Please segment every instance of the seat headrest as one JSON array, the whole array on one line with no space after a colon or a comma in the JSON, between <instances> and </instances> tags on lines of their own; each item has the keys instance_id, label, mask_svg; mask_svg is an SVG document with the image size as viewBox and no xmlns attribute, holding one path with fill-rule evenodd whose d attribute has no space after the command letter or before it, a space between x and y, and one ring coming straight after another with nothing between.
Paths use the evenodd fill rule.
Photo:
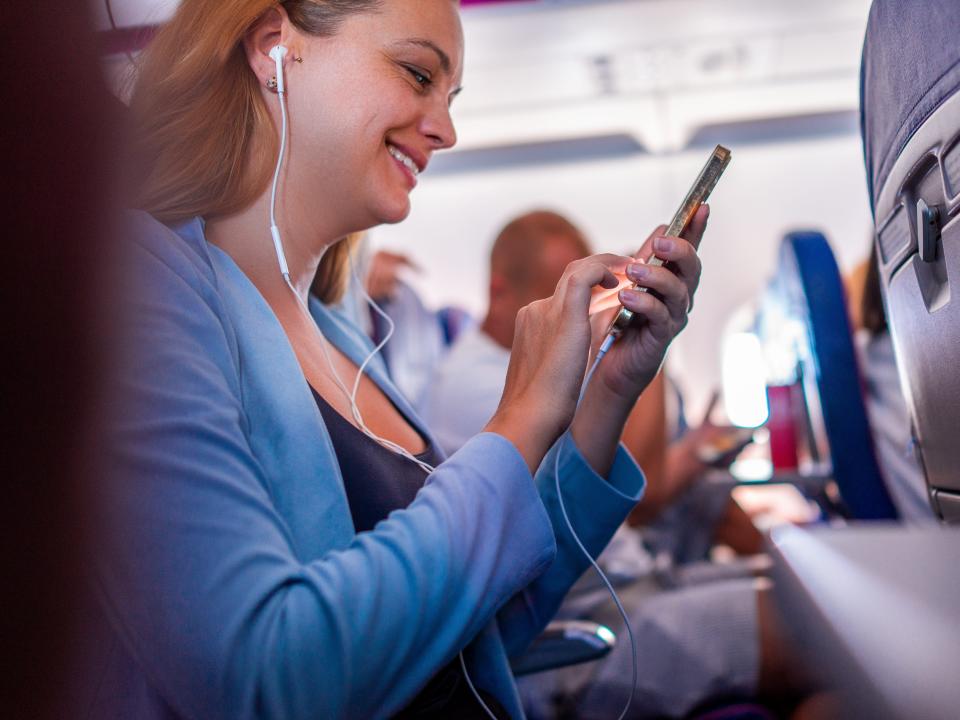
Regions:
<instances>
[{"instance_id":1,"label":"seat headrest","mask_svg":"<svg viewBox=\"0 0 960 720\"><path fill-rule=\"evenodd\" d=\"M870 11L863 51L861 70L861 127L871 207L875 207L884 183L896 159L915 131L943 102L960 88L960 6L956 0L875 0Z\"/></svg>"}]
</instances>

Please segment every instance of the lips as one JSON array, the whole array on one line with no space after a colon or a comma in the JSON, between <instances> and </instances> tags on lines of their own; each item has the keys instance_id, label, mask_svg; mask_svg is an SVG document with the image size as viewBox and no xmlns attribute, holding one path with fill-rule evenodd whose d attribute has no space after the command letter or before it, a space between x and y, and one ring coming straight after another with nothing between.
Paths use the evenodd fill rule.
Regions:
<instances>
[{"instance_id":1,"label":"lips","mask_svg":"<svg viewBox=\"0 0 960 720\"><path fill-rule=\"evenodd\" d=\"M416 185L418 176L425 170L428 160L425 156L407 147L388 141L387 144L387 149L391 156L410 178L412 185Z\"/></svg>"}]
</instances>

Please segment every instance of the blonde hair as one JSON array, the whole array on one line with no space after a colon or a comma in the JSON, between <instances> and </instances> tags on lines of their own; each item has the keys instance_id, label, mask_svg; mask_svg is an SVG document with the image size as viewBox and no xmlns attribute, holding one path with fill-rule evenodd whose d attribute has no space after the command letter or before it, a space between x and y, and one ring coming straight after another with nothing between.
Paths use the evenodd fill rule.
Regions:
<instances>
[{"instance_id":1,"label":"blonde hair","mask_svg":"<svg viewBox=\"0 0 960 720\"><path fill-rule=\"evenodd\" d=\"M198 216L210 217L235 213L250 205L267 188L278 152L278 135L254 72L250 68L243 45L245 35L267 11L282 5L294 26L309 35L333 36L348 15L375 11L383 0L183 0L172 20L160 30L145 53L131 103L136 129L136 160L144 169L136 205L162 222L172 224ZM356 240L351 237L334 245L326 253L318 271L320 299L331 303L341 298L346 285L346 260Z\"/></svg>"}]
</instances>

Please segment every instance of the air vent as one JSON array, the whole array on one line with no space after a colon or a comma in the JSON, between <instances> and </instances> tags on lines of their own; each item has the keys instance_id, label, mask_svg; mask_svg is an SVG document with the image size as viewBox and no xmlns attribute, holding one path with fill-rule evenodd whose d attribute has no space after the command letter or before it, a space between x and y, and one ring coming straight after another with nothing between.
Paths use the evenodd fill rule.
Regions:
<instances>
[{"instance_id":1,"label":"air vent","mask_svg":"<svg viewBox=\"0 0 960 720\"><path fill-rule=\"evenodd\" d=\"M879 247L884 265L888 264L906 250L912 243L912 236L907 215L901 204L890 219L879 232Z\"/></svg>"}]
</instances>

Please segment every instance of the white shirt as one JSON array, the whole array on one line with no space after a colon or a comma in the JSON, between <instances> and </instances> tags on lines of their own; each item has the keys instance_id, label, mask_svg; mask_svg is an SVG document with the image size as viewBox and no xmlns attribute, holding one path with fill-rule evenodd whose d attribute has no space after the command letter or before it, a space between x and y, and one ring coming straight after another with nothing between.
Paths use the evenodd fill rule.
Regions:
<instances>
[{"instance_id":1,"label":"white shirt","mask_svg":"<svg viewBox=\"0 0 960 720\"><path fill-rule=\"evenodd\" d=\"M445 345L441 325L436 312L426 308L420 298L410 286L400 280L397 284L394 296L383 304L382 308L394 323L395 330L384 351L391 379L415 407L421 403L422 397L447 349Z\"/></svg>"},{"instance_id":2,"label":"white shirt","mask_svg":"<svg viewBox=\"0 0 960 720\"><path fill-rule=\"evenodd\" d=\"M499 345L476 326L463 332L440 363L433 382L426 390L420 406L421 413L443 449L449 455L459 449L467 440L480 433L497 409L504 387L511 352Z\"/></svg>"}]
</instances>

